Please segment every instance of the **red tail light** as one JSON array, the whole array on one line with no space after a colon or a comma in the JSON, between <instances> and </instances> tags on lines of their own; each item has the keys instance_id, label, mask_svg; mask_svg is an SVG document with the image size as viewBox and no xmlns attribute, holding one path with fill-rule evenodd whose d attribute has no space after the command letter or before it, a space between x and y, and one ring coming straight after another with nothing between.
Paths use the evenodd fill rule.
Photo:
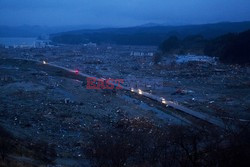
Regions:
<instances>
[{"instance_id":1,"label":"red tail light","mask_svg":"<svg viewBox=\"0 0 250 167\"><path fill-rule=\"evenodd\" d=\"M79 70L77 69L73 72L75 72L75 74L79 74Z\"/></svg>"}]
</instances>

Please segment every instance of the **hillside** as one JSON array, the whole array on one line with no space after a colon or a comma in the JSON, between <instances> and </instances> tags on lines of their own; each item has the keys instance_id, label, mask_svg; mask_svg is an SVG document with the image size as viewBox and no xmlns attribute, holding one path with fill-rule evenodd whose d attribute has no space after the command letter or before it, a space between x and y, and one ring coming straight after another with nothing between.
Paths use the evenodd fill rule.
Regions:
<instances>
[{"instance_id":1,"label":"hillside","mask_svg":"<svg viewBox=\"0 0 250 167\"><path fill-rule=\"evenodd\" d=\"M182 38L192 35L201 35L207 38L212 38L231 32L235 33L243 31L250 29L250 22L225 22L221 23L210 24L198 25L174 26L144 26L121 28L111 28L92 30L86 29L74 31L59 33L55 34L51 34L51 39L55 42L65 44L77 44L90 42L101 43L106 43L126 45L158 45L164 40L173 35Z\"/></svg>"},{"instance_id":2,"label":"hillside","mask_svg":"<svg viewBox=\"0 0 250 167\"><path fill-rule=\"evenodd\" d=\"M239 33L230 33L211 39L206 39L202 36L199 35L189 36L183 39L179 39L178 37L174 36L170 37L164 41L159 45L159 49L166 55L173 54L186 54L190 53L195 54L202 54L214 57L218 57L222 62L230 64L250 64L250 56L249 58L250 50L250 30Z\"/></svg>"}]
</instances>

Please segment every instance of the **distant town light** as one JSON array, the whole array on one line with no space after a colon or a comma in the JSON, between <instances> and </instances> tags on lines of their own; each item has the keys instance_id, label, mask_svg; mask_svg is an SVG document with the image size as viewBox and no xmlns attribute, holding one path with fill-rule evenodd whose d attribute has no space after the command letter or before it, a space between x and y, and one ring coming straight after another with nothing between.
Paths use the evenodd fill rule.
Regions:
<instances>
[{"instance_id":1,"label":"distant town light","mask_svg":"<svg viewBox=\"0 0 250 167\"><path fill-rule=\"evenodd\" d=\"M43 64L47 64L47 62L43 60L42 62Z\"/></svg>"},{"instance_id":2,"label":"distant town light","mask_svg":"<svg viewBox=\"0 0 250 167\"><path fill-rule=\"evenodd\" d=\"M134 92L135 91L132 87L131 90L131 92Z\"/></svg>"},{"instance_id":3,"label":"distant town light","mask_svg":"<svg viewBox=\"0 0 250 167\"><path fill-rule=\"evenodd\" d=\"M138 92L141 96L143 94L142 90L138 89Z\"/></svg>"}]
</instances>

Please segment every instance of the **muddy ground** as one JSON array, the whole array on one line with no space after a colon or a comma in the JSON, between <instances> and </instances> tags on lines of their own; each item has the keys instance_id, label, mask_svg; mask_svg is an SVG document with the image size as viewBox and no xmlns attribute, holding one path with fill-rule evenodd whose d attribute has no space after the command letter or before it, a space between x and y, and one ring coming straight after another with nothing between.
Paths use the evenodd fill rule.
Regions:
<instances>
[{"instance_id":1,"label":"muddy ground","mask_svg":"<svg viewBox=\"0 0 250 167\"><path fill-rule=\"evenodd\" d=\"M28 141L28 143L35 143L44 142L55 149L56 153L54 162L65 166L72 165L90 165L89 160L85 158L83 151L84 146L88 143L90 136L97 131L112 128L112 123L120 119L133 118L146 118L160 126L164 124L168 125L181 124L188 124L187 120L174 117L151 106L144 103L138 99L134 99L121 92L110 93L100 90L89 90L82 86L82 82L64 77L50 74L54 71L37 69L34 65L19 65L10 63L0 65L0 125L18 139ZM134 48L132 47L124 49L123 47L108 49L104 47L96 48L85 48L81 46L63 46L56 48L30 49L1 49L1 58L21 58L38 60L40 61L45 60L50 63L73 69L78 69L84 73L100 77L125 79L127 85L131 84L135 87L177 102L195 110L213 115L225 121L230 120L236 123L247 122L250 120L250 81L249 68L236 66L225 65L220 63L196 62L189 62L182 64L175 62L173 57L169 58L170 61L162 61L161 64L153 65L151 56L131 56L130 53ZM19 154L13 153L14 159L18 160L24 157ZM130 78L136 78L132 82ZM156 87L153 81L157 81ZM32 162L36 164L40 162Z\"/></svg>"}]
</instances>

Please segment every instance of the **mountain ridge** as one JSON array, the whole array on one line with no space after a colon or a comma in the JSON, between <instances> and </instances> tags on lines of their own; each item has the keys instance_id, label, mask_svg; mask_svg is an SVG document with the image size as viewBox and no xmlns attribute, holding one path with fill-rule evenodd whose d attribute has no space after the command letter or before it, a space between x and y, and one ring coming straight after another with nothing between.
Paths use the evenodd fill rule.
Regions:
<instances>
[{"instance_id":1,"label":"mountain ridge","mask_svg":"<svg viewBox=\"0 0 250 167\"><path fill-rule=\"evenodd\" d=\"M162 25L156 26L137 26L133 27L113 28L105 28L92 30L90 29L84 29L59 33L51 34L51 40L58 43L67 44L79 44L88 42L103 43L119 44L126 45L158 45L164 40L171 36L176 36L180 38L183 38L187 36L194 35L201 35L208 39L212 38L229 33L238 33L250 29L250 21L243 22L225 22L205 24L193 25L171 26L166 26Z\"/></svg>"}]
</instances>

